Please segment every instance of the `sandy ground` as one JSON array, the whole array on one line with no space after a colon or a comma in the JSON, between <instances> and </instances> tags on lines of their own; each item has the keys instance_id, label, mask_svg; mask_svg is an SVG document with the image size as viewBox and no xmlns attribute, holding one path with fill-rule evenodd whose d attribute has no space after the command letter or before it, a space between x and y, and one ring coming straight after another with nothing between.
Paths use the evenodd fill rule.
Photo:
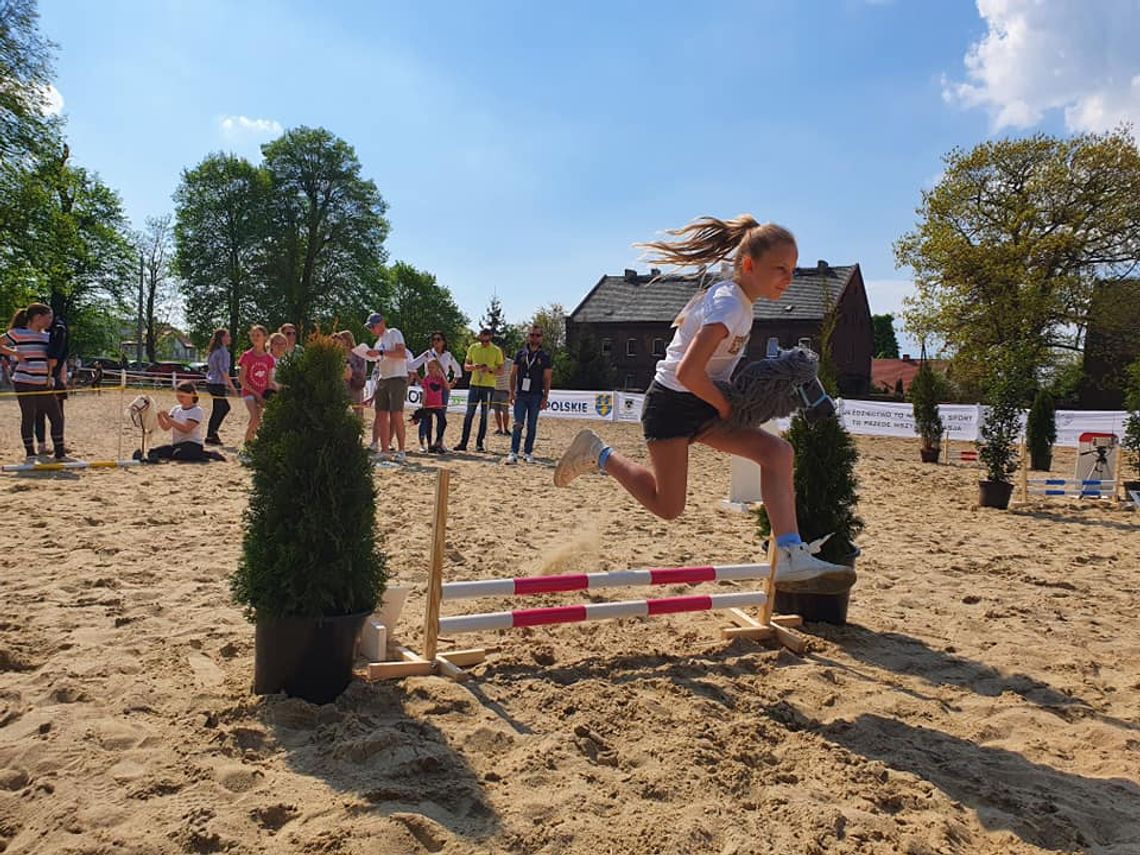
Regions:
<instances>
[{"instance_id":1,"label":"sandy ground","mask_svg":"<svg viewBox=\"0 0 1140 855\"><path fill-rule=\"evenodd\" d=\"M0 478L0 851L95 853L768 853L1140 853L1140 513L1094 501L1044 500L1007 512L976 508L976 468L920 465L913 441L860 439L861 511L868 523L847 627L811 625L812 649L802 657L751 642L722 643L715 613L456 638L501 647L467 687L434 677L351 687L336 704L318 707L290 698L251 696L253 629L229 600L226 578L236 565L249 474L235 462ZM700 562L739 563L757 557L753 519L719 509L729 481L727 459L700 447L692 455L689 509L667 524L638 509L607 479L591 476L560 492L549 483L551 459L578 425L543 419L536 466L502 467L503 439L491 437L492 454L454 459L446 577L457 579ZM435 459L415 454L406 467L376 470L393 579L416 586L399 633L413 647L420 639ZM114 456L118 441L118 394L70 401L68 434L79 456ZM14 403L0 401L0 459L21 458ZM639 450L637 426L608 426L602 432L623 449ZM228 442L239 438L245 415L235 413L222 431ZM447 612L505 607L499 601L444 605ZM1074 455L1066 449L1055 458L1055 471L1071 475Z\"/></svg>"}]
</instances>

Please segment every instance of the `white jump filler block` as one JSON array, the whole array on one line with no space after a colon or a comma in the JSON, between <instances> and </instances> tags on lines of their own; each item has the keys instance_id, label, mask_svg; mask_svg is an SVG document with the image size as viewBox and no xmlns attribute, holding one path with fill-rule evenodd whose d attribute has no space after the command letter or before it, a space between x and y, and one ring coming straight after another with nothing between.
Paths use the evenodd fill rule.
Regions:
<instances>
[{"instance_id":1,"label":"white jump filler block","mask_svg":"<svg viewBox=\"0 0 1140 855\"><path fill-rule=\"evenodd\" d=\"M387 660L387 627L372 616L366 620L360 632L359 639L359 651L361 656L372 662L379 662Z\"/></svg>"},{"instance_id":2,"label":"white jump filler block","mask_svg":"<svg viewBox=\"0 0 1140 855\"><path fill-rule=\"evenodd\" d=\"M761 483L761 470L759 465L748 459L733 455L730 462L730 485L728 498L721 502L722 508L740 512L750 510L752 506L762 502ZM760 427L773 435L779 433L776 421L769 421Z\"/></svg>"}]
</instances>

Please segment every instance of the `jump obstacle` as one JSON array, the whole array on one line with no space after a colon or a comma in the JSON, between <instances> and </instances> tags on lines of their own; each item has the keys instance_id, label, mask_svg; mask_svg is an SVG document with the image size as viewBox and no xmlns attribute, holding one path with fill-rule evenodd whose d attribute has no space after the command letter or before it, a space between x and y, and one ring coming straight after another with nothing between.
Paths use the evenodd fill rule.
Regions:
<instances>
[{"instance_id":1,"label":"jump obstacle","mask_svg":"<svg viewBox=\"0 0 1140 855\"><path fill-rule=\"evenodd\" d=\"M1030 496L1091 498L1115 501L1122 487L1122 470L1113 453L1118 442L1115 434L1085 433L1080 435L1076 475L1074 478L1028 478L1028 457L1023 436L1020 452L1019 500L1026 503ZM1097 454L1101 470L1110 476L1106 478L1091 478L1082 473L1082 456Z\"/></svg>"},{"instance_id":2,"label":"jump obstacle","mask_svg":"<svg viewBox=\"0 0 1140 855\"><path fill-rule=\"evenodd\" d=\"M122 468L140 465L140 461L134 460L99 460L93 461L73 460L75 461L14 464L0 466L0 471L7 472L44 472L83 469L110 468Z\"/></svg>"},{"instance_id":3,"label":"jump obstacle","mask_svg":"<svg viewBox=\"0 0 1140 855\"><path fill-rule=\"evenodd\" d=\"M726 611L733 626L722 629L722 638L774 639L795 652L803 653L807 639L790 628L803 624L799 615L772 615L777 552L772 542L766 564L757 564L640 569L592 573L479 580L444 583L442 579L450 470L440 468L437 473L431 558L422 655L389 638L388 657L399 660L369 663L366 674L368 680L391 679L439 673L458 681L468 678L463 668L486 660L487 648L439 651L440 636L548 625L715 610ZM443 600L522 596L635 586L690 585L718 581L738 581L753 579L764 580L764 590L718 594L694 595L531 608L444 617L439 617ZM744 612L745 607L759 607L759 620Z\"/></svg>"}]
</instances>

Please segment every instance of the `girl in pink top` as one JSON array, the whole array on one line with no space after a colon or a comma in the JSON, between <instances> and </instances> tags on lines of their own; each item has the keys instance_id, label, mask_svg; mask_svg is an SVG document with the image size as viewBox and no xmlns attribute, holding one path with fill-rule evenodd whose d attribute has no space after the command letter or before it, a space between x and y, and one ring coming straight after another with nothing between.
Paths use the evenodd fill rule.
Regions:
<instances>
[{"instance_id":1,"label":"girl in pink top","mask_svg":"<svg viewBox=\"0 0 1140 855\"><path fill-rule=\"evenodd\" d=\"M433 415L437 423L435 442L428 449L430 453L443 453L443 437L446 427L446 410L450 389L439 360L432 358L427 364L428 373L422 382L424 415L427 422L429 438L431 431L431 422Z\"/></svg>"},{"instance_id":2,"label":"girl in pink top","mask_svg":"<svg viewBox=\"0 0 1140 855\"><path fill-rule=\"evenodd\" d=\"M265 403L265 393L273 384L275 364L275 358L266 351L267 331L262 325L255 325L249 329L251 348L243 353L239 359L239 381L244 401L250 416L245 435L245 442L251 441L255 436L260 423Z\"/></svg>"}]
</instances>

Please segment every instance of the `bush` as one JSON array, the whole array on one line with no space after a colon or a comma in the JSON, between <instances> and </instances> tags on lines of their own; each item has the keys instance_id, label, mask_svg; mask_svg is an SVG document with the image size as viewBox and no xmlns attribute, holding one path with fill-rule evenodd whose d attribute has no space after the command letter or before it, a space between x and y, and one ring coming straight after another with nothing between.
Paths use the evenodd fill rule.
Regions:
<instances>
[{"instance_id":1,"label":"bush","mask_svg":"<svg viewBox=\"0 0 1140 855\"><path fill-rule=\"evenodd\" d=\"M801 537L809 542L834 532L819 554L822 559L834 563L847 563L855 551L855 539L863 529L864 522L856 513L858 484L854 469L859 456L854 442L838 418L827 418L811 425L798 413L792 420L786 437L794 447L794 481L796 512ZM769 537L772 531L765 507L758 508L758 526L761 537Z\"/></svg>"},{"instance_id":2,"label":"bush","mask_svg":"<svg viewBox=\"0 0 1140 855\"><path fill-rule=\"evenodd\" d=\"M315 335L307 341L302 355L282 365L277 379L285 387L270 399L257 438L248 446L253 486L244 519L246 527L240 564L230 581L235 602L246 606L249 619L336 616L374 609L385 585L385 557L379 548L375 516L376 492L369 455L361 442L362 422L350 409L343 376L346 354L329 336Z\"/></svg>"},{"instance_id":3,"label":"bush","mask_svg":"<svg viewBox=\"0 0 1140 855\"><path fill-rule=\"evenodd\" d=\"M923 449L939 448L944 431L944 425L938 409L939 396L945 385L936 374L928 360L923 359L909 389L909 395L912 406L916 432L920 436Z\"/></svg>"},{"instance_id":4,"label":"bush","mask_svg":"<svg viewBox=\"0 0 1140 855\"><path fill-rule=\"evenodd\" d=\"M988 481L1010 482L1019 462L1017 444L1021 429L1022 380L1007 362L1002 362L989 381L986 397L987 410L980 431L979 458L986 468Z\"/></svg>"},{"instance_id":5,"label":"bush","mask_svg":"<svg viewBox=\"0 0 1140 855\"><path fill-rule=\"evenodd\" d=\"M1034 469L1048 469L1044 462L1051 457L1052 447L1056 440L1055 406L1051 394L1045 390L1038 390L1028 416L1026 431L1028 452Z\"/></svg>"}]
</instances>

